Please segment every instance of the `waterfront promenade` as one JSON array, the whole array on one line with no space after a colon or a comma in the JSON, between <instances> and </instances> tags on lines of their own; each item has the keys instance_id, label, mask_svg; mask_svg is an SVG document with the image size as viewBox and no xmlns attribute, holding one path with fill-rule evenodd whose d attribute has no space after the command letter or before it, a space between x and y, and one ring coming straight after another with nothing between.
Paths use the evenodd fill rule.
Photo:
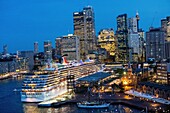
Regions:
<instances>
[{"instance_id":1,"label":"waterfront promenade","mask_svg":"<svg viewBox=\"0 0 170 113\"><path fill-rule=\"evenodd\" d=\"M103 101L110 103L114 105L115 104L120 104L125 105L127 106L136 108L142 111L146 111L146 109L151 112L162 111L169 112L168 107L167 105L162 104L146 100L143 100L139 98L127 95L123 93L118 93L114 94L108 93L104 93L100 95L100 100ZM76 93L75 98L71 99L73 100L68 100L64 101L51 103L51 105L47 107L59 107L66 104L76 104L77 102L86 101L90 99L86 96L88 95L82 94L77 94ZM90 101L93 101L98 100L97 96L98 94L96 93L91 96Z\"/></svg>"}]
</instances>

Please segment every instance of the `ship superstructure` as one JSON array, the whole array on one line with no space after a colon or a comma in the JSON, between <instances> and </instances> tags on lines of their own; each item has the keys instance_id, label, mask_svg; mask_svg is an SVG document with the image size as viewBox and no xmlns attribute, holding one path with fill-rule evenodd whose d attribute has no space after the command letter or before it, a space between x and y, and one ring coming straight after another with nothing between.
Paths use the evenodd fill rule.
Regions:
<instances>
[{"instance_id":1,"label":"ship superstructure","mask_svg":"<svg viewBox=\"0 0 170 113\"><path fill-rule=\"evenodd\" d=\"M61 95L67 92L67 76L70 75L74 75L75 79L75 80L82 77L88 76L88 75L96 72L100 69L97 65L92 62L90 63L89 63L78 65L71 65L59 66L56 68L52 68L52 67L44 69L45 70L41 71L30 73L26 75L22 86L21 97L21 101L24 102L39 102L53 98L59 95Z\"/></svg>"}]
</instances>

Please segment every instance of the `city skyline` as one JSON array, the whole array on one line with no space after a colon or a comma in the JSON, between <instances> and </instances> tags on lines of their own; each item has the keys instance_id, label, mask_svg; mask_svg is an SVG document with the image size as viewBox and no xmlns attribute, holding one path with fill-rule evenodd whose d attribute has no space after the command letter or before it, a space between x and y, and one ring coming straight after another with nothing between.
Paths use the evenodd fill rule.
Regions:
<instances>
[{"instance_id":1,"label":"city skyline","mask_svg":"<svg viewBox=\"0 0 170 113\"><path fill-rule=\"evenodd\" d=\"M154 27L160 27L161 19L166 18L170 13L170 8L168 7L170 4L168 0L164 0L160 2L152 0L148 1L135 1L131 2L124 0L122 2L118 1L108 0L107 2L99 1L94 0L94 1L87 0L81 1L74 0L73 2L65 0L59 1L55 1L53 0L48 2L44 0L38 1L40 0L34 1L19 1L4 0L0 1L1 5L0 12L1 17L0 20L1 27L0 28L0 47L1 47L0 51L2 51L3 45L8 44L8 52L15 52L18 50L33 50L33 46L34 42L38 42L39 44L40 51L43 51L43 42L46 40L50 40L55 48L55 38L62 35L73 34L73 12L81 11L83 7L89 5L93 7L95 14L95 18L96 36L100 30L106 28L113 28L115 33L117 26L116 21L116 17L121 14L127 13L128 18L135 17L136 11L138 10L140 18L141 18L139 24L140 28L143 28L146 32L151 25ZM62 5L64 7L58 7Z\"/></svg>"}]
</instances>

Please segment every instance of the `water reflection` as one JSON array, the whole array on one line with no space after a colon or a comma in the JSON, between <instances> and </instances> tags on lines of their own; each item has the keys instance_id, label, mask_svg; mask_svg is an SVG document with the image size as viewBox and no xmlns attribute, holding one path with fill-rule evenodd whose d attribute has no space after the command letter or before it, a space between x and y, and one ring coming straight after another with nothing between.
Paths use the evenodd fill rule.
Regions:
<instances>
[{"instance_id":1,"label":"water reflection","mask_svg":"<svg viewBox=\"0 0 170 113\"><path fill-rule=\"evenodd\" d=\"M131 112L135 113L139 113L141 111L133 109L126 106L120 105L109 105L111 106L107 109L82 109L78 108L75 104L67 105L62 106L57 108L38 108L37 103L22 103L21 100L20 92L18 91L12 91L15 89L21 89L21 87L23 79L21 78L9 78L11 79L7 79L0 82L0 113L131 113Z\"/></svg>"},{"instance_id":2,"label":"water reflection","mask_svg":"<svg viewBox=\"0 0 170 113\"><path fill-rule=\"evenodd\" d=\"M60 107L54 108L39 108L38 109L37 104L33 103L25 103L23 104L24 112L27 113L138 113L141 111L134 109L133 109L123 105L110 105L110 107L105 109L86 109L78 108L75 104L69 105L64 105Z\"/></svg>"}]
</instances>

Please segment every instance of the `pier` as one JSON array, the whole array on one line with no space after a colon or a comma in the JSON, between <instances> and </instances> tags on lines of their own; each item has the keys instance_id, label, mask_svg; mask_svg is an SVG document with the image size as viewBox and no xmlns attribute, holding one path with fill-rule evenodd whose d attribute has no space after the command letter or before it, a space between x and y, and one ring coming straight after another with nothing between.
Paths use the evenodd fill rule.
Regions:
<instances>
[{"instance_id":1,"label":"pier","mask_svg":"<svg viewBox=\"0 0 170 113\"><path fill-rule=\"evenodd\" d=\"M104 101L110 103L111 105L115 105L119 104L124 105L135 108L141 110L145 110L147 108L148 111L153 112L161 110L163 110L167 111L168 106L163 104L158 103L150 101L142 100L140 98L134 97L127 95L126 95L122 93L118 93L113 95L106 94L102 94L101 98L99 99L102 101ZM61 101L51 101L43 102L38 104L39 107L59 107L63 105L72 104L76 104L81 101L87 101L87 97L82 94L79 94L75 96L75 98L69 100ZM96 96L92 97L90 101L94 101L96 100Z\"/></svg>"}]
</instances>

